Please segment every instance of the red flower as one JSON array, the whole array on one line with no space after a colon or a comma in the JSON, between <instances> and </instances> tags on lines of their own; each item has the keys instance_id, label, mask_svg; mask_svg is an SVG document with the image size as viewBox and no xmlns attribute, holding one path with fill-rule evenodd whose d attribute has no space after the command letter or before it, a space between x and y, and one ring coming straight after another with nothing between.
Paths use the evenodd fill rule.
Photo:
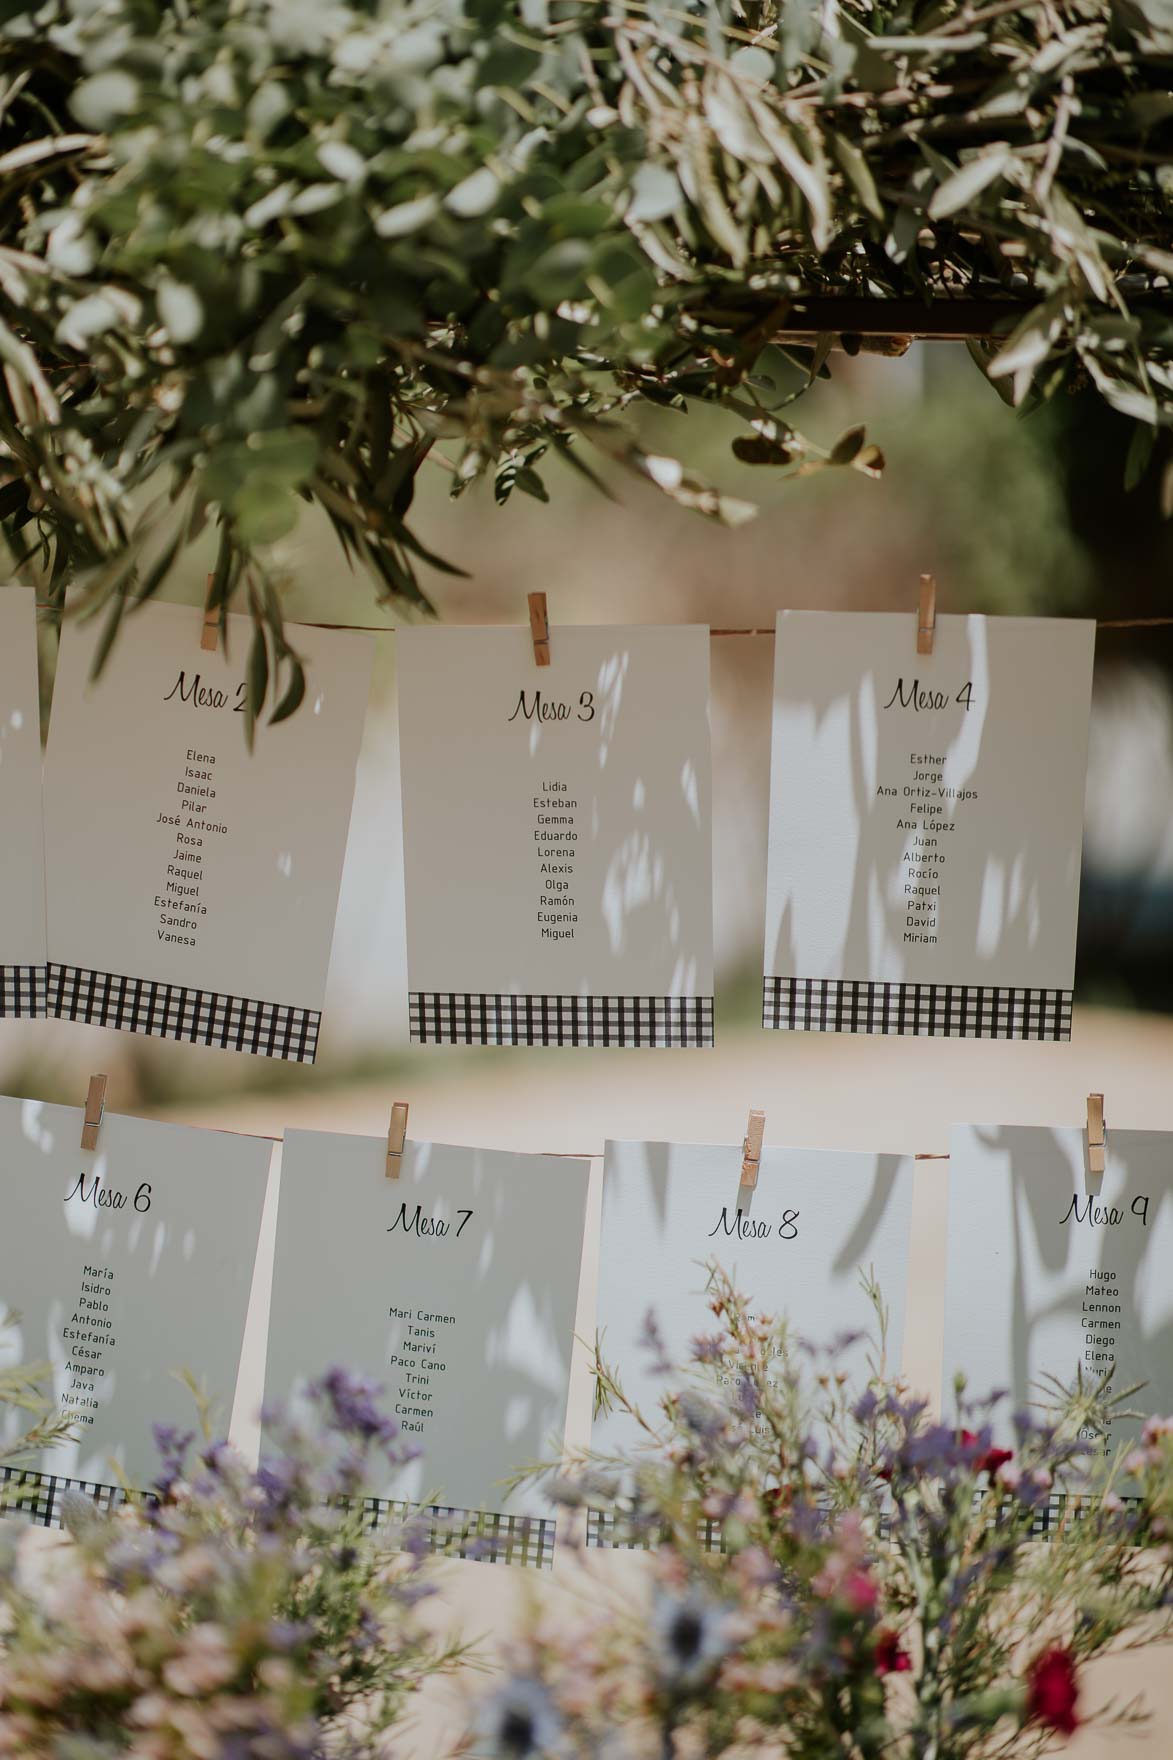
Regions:
<instances>
[{"instance_id":1,"label":"red flower","mask_svg":"<svg viewBox=\"0 0 1173 1760\"><path fill-rule=\"evenodd\" d=\"M849 1572L840 1584L840 1593L843 1600L853 1613L865 1613L874 1606L878 1597L878 1591L876 1585L866 1570L858 1569Z\"/></svg>"},{"instance_id":2,"label":"red flower","mask_svg":"<svg viewBox=\"0 0 1173 1760\"><path fill-rule=\"evenodd\" d=\"M992 1480L1000 1467L1012 1460L1012 1451L996 1447L991 1447L976 1464L976 1469L979 1473L985 1470Z\"/></svg>"},{"instance_id":3,"label":"red flower","mask_svg":"<svg viewBox=\"0 0 1173 1760\"><path fill-rule=\"evenodd\" d=\"M1068 1736L1075 1732L1081 1722L1076 1712L1078 1686L1075 1659L1067 1648L1052 1648L1037 1656L1028 1669L1027 1722L1036 1721L1055 1731Z\"/></svg>"},{"instance_id":4,"label":"red flower","mask_svg":"<svg viewBox=\"0 0 1173 1760\"><path fill-rule=\"evenodd\" d=\"M882 1629L878 1635L874 1654L875 1672L881 1677L890 1674L910 1671L912 1665L910 1655L901 1647L897 1633L889 1629Z\"/></svg>"}]
</instances>

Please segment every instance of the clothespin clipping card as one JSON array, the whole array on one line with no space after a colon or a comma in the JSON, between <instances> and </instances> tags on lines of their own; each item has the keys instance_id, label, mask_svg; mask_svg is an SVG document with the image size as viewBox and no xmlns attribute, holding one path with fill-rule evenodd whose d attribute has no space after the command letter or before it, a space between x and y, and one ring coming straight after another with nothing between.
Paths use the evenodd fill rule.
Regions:
<instances>
[{"instance_id":1,"label":"clothespin clipping card","mask_svg":"<svg viewBox=\"0 0 1173 1760\"><path fill-rule=\"evenodd\" d=\"M108 1078L105 1074L96 1074L90 1078L84 1112L83 1128L81 1135L81 1148L90 1151L96 1150L98 1143L98 1136L104 1113L106 1091Z\"/></svg>"},{"instance_id":2,"label":"clothespin clipping card","mask_svg":"<svg viewBox=\"0 0 1173 1760\"><path fill-rule=\"evenodd\" d=\"M220 618L219 608L208 605L204 611L201 635L201 650L215 653L219 640ZM214 577L210 574L207 578L207 586L210 593Z\"/></svg>"},{"instance_id":3,"label":"clothespin clipping card","mask_svg":"<svg viewBox=\"0 0 1173 1760\"><path fill-rule=\"evenodd\" d=\"M925 574L920 577L919 608L917 638L917 653L921 655L933 655L936 615L936 584L933 575Z\"/></svg>"},{"instance_id":4,"label":"clothespin clipping card","mask_svg":"<svg viewBox=\"0 0 1173 1760\"><path fill-rule=\"evenodd\" d=\"M1106 1166L1106 1140L1104 1106L1104 1096L1098 1093L1088 1095L1087 1106L1088 1169L1091 1174L1103 1176Z\"/></svg>"},{"instance_id":5,"label":"clothespin clipping card","mask_svg":"<svg viewBox=\"0 0 1173 1760\"><path fill-rule=\"evenodd\" d=\"M528 595L528 603L535 664L539 666L549 666L551 662L549 630L546 593L536 592Z\"/></svg>"},{"instance_id":6,"label":"clothespin clipping card","mask_svg":"<svg viewBox=\"0 0 1173 1760\"><path fill-rule=\"evenodd\" d=\"M752 1191L756 1188L764 1139L765 1115L763 1111L753 1109L749 1114L747 1128L743 1144L743 1156L739 1188L744 1191Z\"/></svg>"},{"instance_id":7,"label":"clothespin clipping card","mask_svg":"<svg viewBox=\"0 0 1173 1760\"><path fill-rule=\"evenodd\" d=\"M391 1179L399 1179L405 1144L409 1108L407 1103L393 1103L387 1141L386 1168L386 1178Z\"/></svg>"}]
</instances>

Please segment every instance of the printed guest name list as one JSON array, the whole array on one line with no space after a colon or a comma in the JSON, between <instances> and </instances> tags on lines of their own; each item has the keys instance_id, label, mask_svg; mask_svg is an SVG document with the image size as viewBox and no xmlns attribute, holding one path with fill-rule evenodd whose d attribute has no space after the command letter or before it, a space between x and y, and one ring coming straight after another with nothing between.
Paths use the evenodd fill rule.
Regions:
<instances>
[{"instance_id":1,"label":"printed guest name list","mask_svg":"<svg viewBox=\"0 0 1173 1760\"><path fill-rule=\"evenodd\" d=\"M97 626L68 624L63 638L46 766L50 1013L298 1061L314 1060L372 658L370 637L312 630L296 632L309 683L302 707L277 725L260 722L251 754L245 742L246 692L241 660L252 637L251 620L229 617L228 650L206 653L199 646L200 615L189 608L151 604L129 616L102 675L91 681ZM90 810L96 788L102 810Z\"/></svg>"},{"instance_id":2,"label":"printed guest name list","mask_svg":"<svg viewBox=\"0 0 1173 1760\"><path fill-rule=\"evenodd\" d=\"M399 709L411 1036L416 1042L705 1045L712 1037L711 852L707 633L699 629L565 629L552 644L551 666L536 669L529 634L523 630L427 628L399 632Z\"/></svg>"},{"instance_id":3,"label":"printed guest name list","mask_svg":"<svg viewBox=\"0 0 1173 1760\"><path fill-rule=\"evenodd\" d=\"M373 1493L389 1501L435 1496L459 1509L549 1516L549 1504L534 1487L506 1494L503 1481L541 1455L565 1424L589 1166L587 1162L408 1142L398 1179L387 1179L385 1139L288 1130L284 1138L266 1369L265 1404L296 1400L307 1384L339 1362L373 1379L383 1389L385 1405L415 1448L415 1458L388 1471Z\"/></svg>"},{"instance_id":4,"label":"printed guest name list","mask_svg":"<svg viewBox=\"0 0 1173 1760\"><path fill-rule=\"evenodd\" d=\"M943 1397L952 1400L952 1376L964 1372L972 1395L979 1398L999 1388L1010 1390L995 1414L1000 1432L1009 1437L1013 1409L1052 1398L1053 1382L1070 1385L1080 1371L1090 1389L1110 1375L1116 1393L1135 1387L1126 1409L1161 1414L1173 1403L1173 1359L1168 1346L1173 1313L1166 1270L1173 1252L1173 1137L1162 1133L1109 1130L1105 1174L1089 1172L1085 1131L1034 1127L964 1126L953 1131L950 1159ZM1104 1452L1132 1429L1126 1420L1111 1424L1106 1435L1085 1431L1083 1439Z\"/></svg>"},{"instance_id":5,"label":"printed guest name list","mask_svg":"<svg viewBox=\"0 0 1173 1760\"><path fill-rule=\"evenodd\" d=\"M147 1486L158 1468L152 1433L154 1423L191 1429L192 1397L180 1377L187 1371L203 1384L222 1426L231 1413L271 1153L267 1141L104 1114L96 1151L79 1149L83 1110L1 1097L0 1102L0 1203L5 1251L0 1259L0 1311L15 1315L15 1360L49 1359L56 1408L69 1424L69 1438L62 1446L45 1449L34 1465L43 1473L90 1484ZM12 1438L23 1415L0 1415L0 1437Z\"/></svg>"},{"instance_id":6,"label":"printed guest name list","mask_svg":"<svg viewBox=\"0 0 1173 1760\"><path fill-rule=\"evenodd\" d=\"M780 1029L1062 1039L1070 1033L1094 624L1069 620L963 617L938 618L932 655L916 655L913 616L784 612L777 618L763 1024Z\"/></svg>"}]
</instances>

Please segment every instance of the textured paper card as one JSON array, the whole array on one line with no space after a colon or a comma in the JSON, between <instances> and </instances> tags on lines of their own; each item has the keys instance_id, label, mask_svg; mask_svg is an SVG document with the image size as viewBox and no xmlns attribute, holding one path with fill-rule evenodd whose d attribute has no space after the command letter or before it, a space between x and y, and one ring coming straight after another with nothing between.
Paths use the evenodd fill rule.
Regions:
<instances>
[{"instance_id":1,"label":"textured paper card","mask_svg":"<svg viewBox=\"0 0 1173 1760\"><path fill-rule=\"evenodd\" d=\"M953 1375L963 1370L975 1398L1003 1389L1012 1397L1001 1406L1001 1433L1009 1434L1009 1413L1039 1401L1043 1374L1070 1385L1079 1369L1094 1380L1114 1366L1114 1386L1148 1383L1128 1404L1147 1413L1168 1413L1173 1401L1173 1135L1108 1129L1105 1174L1089 1174L1085 1131L1030 1127L964 1126L953 1131L949 1169L948 1240L943 1374L945 1410L951 1410ZM1135 1424L1113 1425L1110 1446L1135 1431Z\"/></svg>"},{"instance_id":2,"label":"textured paper card","mask_svg":"<svg viewBox=\"0 0 1173 1760\"><path fill-rule=\"evenodd\" d=\"M45 922L40 728L34 591L28 588L4 587L0 589L0 827L0 1018L36 1016L45 1013Z\"/></svg>"},{"instance_id":3,"label":"textured paper card","mask_svg":"<svg viewBox=\"0 0 1173 1760\"><path fill-rule=\"evenodd\" d=\"M888 1362L898 1369L902 1350L914 1162L907 1157L781 1148L763 1149L756 1190L739 1194L742 1147L608 1141L605 1158L597 1320L604 1362L617 1370L626 1395L651 1414L665 1386L646 1346L647 1318L653 1316L670 1363L687 1364L691 1339L716 1329L704 1292L707 1264L715 1261L759 1312L788 1319L794 1336L824 1347L851 1331L876 1335L874 1308L861 1285L861 1270L873 1273L889 1310ZM631 1419L617 1411L594 1422L593 1443L603 1450L621 1449L639 1440ZM835 1354L836 1367L865 1374L869 1343L863 1338Z\"/></svg>"},{"instance_id":4,"label":"textured paper card","mask_svg":"<svg viewBox=\"0 0 1173 1760\"><path fill-rule=\"evenodd\" d=\"M948 616L938 618L933 655L916 654L916 615L783 612L777 617L763 1021L767 1028L1056 1040L1070 1037L1094 628L1090 621Z\"/></svg>"},{"instance_id":5,"label":"textured paper card","mask_svg":"<svg viewBox=\"0 0 1173 1760\"><path fill-rule=\"evenodd\" d=\"M89 684L100 624L66 624L57 674L45 773L50 1014L303 1063L314 1061L373 655L371 637L298 628L295 641L309 671L306 699L293 716L276 726L260 725L251 756L243 733L244 675L253 625L244 617L229 618L229 657L200 650L201 613L191 608L154 603L128 615L100 680Z\"/></svg>"},{"instance_id":6,"label":"textured paper card","mask_svg":"<svg viewBox=\"0 0 1173 1760\"><path fill-rule=\"evenodd\" d=\"M528 629L416 629L398 634L399 698L411 1035L416 1042L694 1047L712 1043L712 921L708 631L698 627L556 629L552 633L552 664L537 668Z\"/></svg>"},{"instance_id":7,"label":"textured paper card","mask_svg":"<svg viewBox=\"0 0 1173 1760\"><path fill-rule=\"evenodd\" d=\"M532 1486L506 1496L501 1481L559 1449L564 1431L590 1163L408 1141L397 1181L386 1177L386 1139L289 1130L283 1149L265 1387L266 1405L296 1397L299 1389L335 1364L371 1377L385 1390L385 1406L420 1456L371 1491L381 1503L437 1497L453 1513L488 1509L497 1519L491 1531L506 1551L523 1518L536 1518L526 1562L547 1562L554 1526L549 1504Z\"/></svg>"},{"instance_id":8,"label":"textured paper card","mask_svg":"<svg viewBox=\"0 0 1173 1760\"><path fill-rule=\"evenodd\" d=\"M53 1398L72 1418L74 1441L44 1451L35 1465L42 1475L17 1505L48 1526L59 1516L59 1494L69 1484L108 1504L116 1500L119 1473L134 1487L148 1487L159 1467L151 1429L155 1423L198 1429L196 1401L175 1375L189 1370L212 1398L222 1436L231 1414L272 1145L245 1137L111 1115L104 1116L96 1152L79 1149L84 1110L0 1097L0 1309L19 1319L0 1339L0 1362L51 1364ZM22 1414L9 1411L0 1420L8 1441L21 1433Z\"/></svg>"}]
</instances>

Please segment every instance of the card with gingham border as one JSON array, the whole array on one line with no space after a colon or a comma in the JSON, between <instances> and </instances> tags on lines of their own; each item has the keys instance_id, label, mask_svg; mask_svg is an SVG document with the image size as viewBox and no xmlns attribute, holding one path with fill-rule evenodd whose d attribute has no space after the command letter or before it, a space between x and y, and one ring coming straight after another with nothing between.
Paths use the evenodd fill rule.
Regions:
<instances>
[{"instance_id":1,"label":"card with gingham border","mask_svg":"<svg viewBox=\"0 0 1173 1760\"><path fill-rule=\"evenodd\" d=\"M12 1317L0 1335L0 1363L48 1362L46 1393L68 1422L69 1438L19 1465L58 1483L23 1487L33 1520L52 1526L65 1486L99 1498L110 1486L150 1487L159 1470L153 1425L197 1428L187 1373L205 1390L223 1435L232 1411L272 1148L268 1140L104 1113L94 1150L81 1148L83 1109L0 1096L0 1212L4 1217L0 1258L0 1314ZM21 1435L25 1414L0 1410L0 1441L11 1443Z\"/></svg>"},{"instance_id":2,"label":"card with gingham border","mask_svg":"<svg viewBox=\"0 0 1173 1760\"><path fill-rule=\"evenodd\" d=\"M307 696L292 716L277 725L258 725L252 753L244 741L245 666L253 631L246 617L228 618L228 650L200 648L201 614L192 608L153 603L128 614L100 678L91 678L100 624L67 621L61 644L45 770L48 925L47 1004L51 1016L259 1056L312 1064L316 1052L373 655L371 636L299 628L295 644L307 667Z\"/></svg>"},{"instance_id":3,"label":"card with gingham border","mask_svg":"<svg viewBox=\"0 0 1173 1760\"><path fill-rule=\"evenodd\" d=\"M46 963L40 722L35 595L31 589L0 585L0 828L0 1020L44 1016L46 1001Z\"/></svg>"},{"instance_id":4,"label":"card with gingham border","mask_svg":"<svg viewBox=\"0 0 1173 1760\"><path fill-rule=\"evenodd\" d=\"M432 1556L455 1557L471 1562L506 1563L537 1569L552 1569L556 1526L552 1519L471 1511L437 1504L417 1505L368 1496L361 1503L364 1530L371 1533L380 1532L414 1546L421 1535L426 1549ZM151 1505L157 1499L152 1491L128 1491L126 1486L35 1471L16 1465L0 1466L0 1515L34 1526L60 1530L69 1525L69 1498L81 1498L100 1514L112 1514L136 1497ZM332 1507L339 1507L339 1499L331 1499Z\"/></svg>"},{"instance_id":5,"label":"card with gingham border","mask_svg":"<svg viewBox=\"0 0 1173 1760\"><path fill-rule=\"evenodd\" d=\"M1053 1041L1070 1038L1094 639L1092 621L939 616L930 654L918 654L915 614L783 612L777 618L762 1024L772 1030Z\"/></svg>"},{"instance_id":6,"label":"card with gingham border","mask_svg":"<svg viewBox=\"0 0 1173 1760\"><path fill-rule=\"evenodd\" d=\"M432 628L401 630L397 639L410 1037L415 1044L691 1049L713 1042L712 853L709 712L709 635L703 627L560 628L551 637L551 664L538 667L529 630Z\"/></svg>"},{"instance_id":7,"label":"card with gingham border","mask_svg":"<svg viewBox=\"0 0 1173 1760\"><path fill-rule=\"evenodd\" d=\"M372 1521L417 1504L431 1511L434 1547L464 1556L543 1566L551 1561L557 1514L539 1482L510 1485L514 1476L561 1453L568 1404L589 1171L587 1160L465 1148L408 1140L394 1177L389 1177L387 1138L289 1130L283 1144L264 1391L264 1408L299 1406L307 1387L340 1363L381 1390L382 1409L398 1428L394 1455L368 1490Z\"/></svg>"},{"instance_id":8,"label":"card with gingham border","mask_svg":"<svg viewBox=\"0 0 1173 1760\"><path fill-rule=\"evenodd\" d=\"M968 1395L980 1399L995 1388L1006 1392L991 1416L997 1443L1016 1447L1014 1413L1052 1404L1054 1385L1073 1386L1079 1374L1089 1389L1110 1375L1120 1406L1102 1434L1093 1428L1082 1433L1089 1452L1109 1456L1136 1436L1140 1420L1173 1410L1173 1322L1169 1270L1173 1257L1173 1136L1164 1132L1120 1129L1108 1121L1102 1171L1093 1169L1086 1128L978 1124L953 1126L950 1142L942 1365L943 1410L950 1410L955 1376L965 1375Z\"/></svg>"}]
</instances>

